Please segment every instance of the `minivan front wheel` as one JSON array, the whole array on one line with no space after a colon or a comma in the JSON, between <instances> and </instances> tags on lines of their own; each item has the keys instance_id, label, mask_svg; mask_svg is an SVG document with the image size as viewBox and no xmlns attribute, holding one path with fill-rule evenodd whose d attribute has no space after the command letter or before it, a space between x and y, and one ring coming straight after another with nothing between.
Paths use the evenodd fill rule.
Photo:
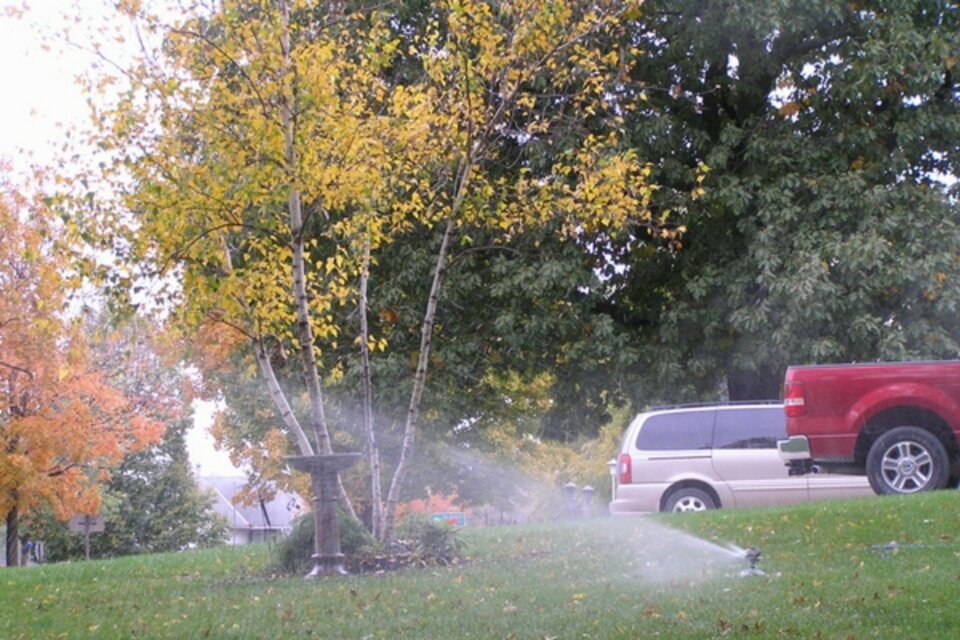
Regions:
<instances>
[{"instance_id":1,"label":"minivan front wheel","mask_svg":"<svg viewBox=\"0 0 960 640\"><path fill-rule=\"evenodd\" d=\"M692 512L716 509L718 505L712 496L704 490L694 487L681 487L671 491L667 497L664 503L663 511L676 513L683 512Z\"/></svg>"},{"instance_id":2,"label":"minivan front wheel","mask_svg":"<svg viewBox=\"0 0 960 640\"><path fill-rule=\"evenodd\" d=\"M944 446L937 437L922 428L914 427L898 427L884 433L873 443L868 452L866 462L866 472L869 481L876 494L908 494L945 488L949 476L949 459Z\"/></svg>"}]
</instances>

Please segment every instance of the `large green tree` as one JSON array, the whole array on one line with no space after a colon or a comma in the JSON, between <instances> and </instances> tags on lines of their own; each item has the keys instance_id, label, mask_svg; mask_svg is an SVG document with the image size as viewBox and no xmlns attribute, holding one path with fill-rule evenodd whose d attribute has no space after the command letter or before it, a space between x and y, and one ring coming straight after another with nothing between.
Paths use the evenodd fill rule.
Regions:
<instances>
[{"instance_id":1,"label":"large green tree","mask_svg":"<svg viewBox=\"0 0 960 640\"><path fill-rule=\"evenodd\" d=\"M778 397L783 369L790 363L957 357L957 329L960 225L959 208L940 180L960 171L960 99L956 64L960 43L960 8L951 1L855 2L824 0L765 3L733 0L646 2L632 38L647 53L634 69L635 86L645 94L647 108L629 116L631 135L640 156L655 163L655 181L664 187L654 196L654 211L669 214L688 228L680 246L665 252L623 243L613 261L624 266L609 272L618 327L642 347L635 362L647 374L633 387L637 401L727 396L736 399ZM710 168L698 195L697 167Z\"/></svg>"},{"instance_id":2,"label":"large green tree","mask_svg":"<svg viewBox=\"0 0 960 640\"><path fill-rule=\"evenodd\" d=\"M517 239L510 250L463 263L476 286L461 301L470 300L476 340L508 366L522 369L524 361L555 374L554 402L542 425L545 434L563 437L594 430L611 404L625 398L635 405L712 398L778 398L784 368L791 363L957 357L956 291L948 285L957 279L958 209L942 180L958 172L957 6L949 2L884 3L691 1L645 3L623 45L639 51L628 86L640 95L644 107L625 115L637 156L653 164L652 218L686 230L679 238L657 239L641 233L582 237L579 246L555 245L532 233Z\"/></svg>"}]
</instances>

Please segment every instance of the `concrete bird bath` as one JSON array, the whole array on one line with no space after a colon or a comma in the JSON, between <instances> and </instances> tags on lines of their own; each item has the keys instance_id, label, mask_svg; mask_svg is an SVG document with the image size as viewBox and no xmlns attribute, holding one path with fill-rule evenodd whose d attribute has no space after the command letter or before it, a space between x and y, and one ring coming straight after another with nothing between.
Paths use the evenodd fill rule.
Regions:
<instances>
[{"instance_id":1,"label":"concrete bird bath","mask_svg":"<svg viewBox=\"0 0 960 640\"><path fill-rule=\"evenodd\" d=\"M312 557L314 561L314 567L304 578L311 579L323 576L348 574L343 565L344 556L341 552L337 511L339 473L357 462L361 457L362 453L336 453L331 454L304 456L289 456L284 459L293 468L310 474L313 492L313 508L315 524L315 552Z\"/></svg>"}]
</instances>

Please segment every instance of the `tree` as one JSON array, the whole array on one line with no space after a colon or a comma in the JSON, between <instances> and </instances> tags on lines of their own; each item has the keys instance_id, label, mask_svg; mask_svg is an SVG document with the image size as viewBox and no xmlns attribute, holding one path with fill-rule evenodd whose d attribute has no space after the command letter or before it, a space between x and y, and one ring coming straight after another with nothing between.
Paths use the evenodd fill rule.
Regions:
<instances>
[{"instance_id":1,"label":"tree","mask_svg":"<svg viewBox=\"0 0 960 640\"><path fill-rule=\"evenodd\" d=\"M91 554L99 557L177 551L196 546L208 546L220 544L226 539L227 523L212 511L212 497L202 492L192 477L184 439L190 420L167 425L163 440L144 451L130 454L111 472L110 480L101 489L105 532L92 537L90 543ZM45 559L52 561L83 557L84 549L79 535L69 532L66 525L44 512L26 517L28 535L32 539L45 541Z\"/></svg>"},{"instance_id":2,"label":"tree","mask_svg":"<svg viewBox=\"0 0 960 640\"><path fill-rule=\"evenodd\" d=\"M362 329L343 323L344 311L359 307L357 317L367 319L364 285L382 250L410 234L428 238L433 255L429 275L421 278L415 366L396 379L408 393L399 452L382 519L376 514L374 525L381 540L391 537L393 515L413 450L451 248L471 243L472 234L486 233L499 242L531 228L550 225L557 237L575 242L584 235L616 235L620 229L655 230L647 209L649 168L621 144L623 118L638 98L620 82L636 53L608 46L636 7L633 3L439 2L410 32L394 12L284 2L256 7L232 6L174 25L146 24L166 35L162 61L148 57L127 75L133 84L129 99L99 113L107 129L100 145L116 151L119 165L109 165L107 174L123 176L110 187L125 196L109 234L124 238L125 264L143 266L150 275L176 273L183 285L172 301L182 325L192 331L204 323L231 328L239 336L225 343L253 354L282 423L302 454L332 451L320 365L329 381L341 376L347 364L337 348L357 338L364 362L390 345L364 322ZM287 344L300 355L296 364L311 430L302 427L293 394L285 390L270 356L285 353ZM366 429L372 469L376 469L374 429ZM504 161L518 168L505 174Z\"/></svg>"},{"instance_id":3,"label":"tree","mask_svg":"<svg viewBox=\"0 0 960 640\"><path fill-rule=\"evenodd\" d=\"M152 399L127 396L115 387L116 371L100 369L92 360L82 325L65 319L65 275L70 273L56 247L56 230L47 222L49 213L9 190L0 200L0 399L0 510L6 521L8 562L19 557L19 515L47 505L58 518L65 519L76 513L96 513L99 501L99 487L109 476L109 470L128 453L142 449L162 436L163 425L144 413Z\"/></svg>"},{"instance_id":4,"label":"tree","mask_svg":"<svg viewBox=\"0 0 960 640\"><path fill-rule=\"evenodd\" d=\"M128 453L112 472L103 489L105 532L92 541L93 552L104 556L179 550L195 545L203 546L220 543L226 539L226 524L212 510L213 498L200 490L192 476L185 439L186 433L193 421L189 406L193 397L191 381L179 371L179 349L165 341L165 337L154 322L138 316L120 321L91 313L87 320L87 334L94 341L91 346L100 365L119 372L114 381L128 396L154 398L153 406L141 408L165 426L163 439L144 450ZM81 552L76 536L67 536L63 530L47 523L46 529L34 537L45 540L49 558L61 558ZM58 531L59 545L55 545L53 533Z\"/></svg>"},{"instance_id":5,"label":"tree","mask_svg":"<svg viewBox=\"0 0 960 640\"><path fill-rule=\"evenodd\" d=\"M960 119L956 65L960 15L954 2L648 2L632 33L646 54L634 68L633 79L647 97L647 108L630 115L631 138L640 156L654 163L652 179L662 186L650 204L658 216L668 212L688 229L680 249L655 253L623 244L613 255L621 270L611 273L611 307L618 331L646 344L625 367L648 372L635 387L635 401L697 399L718 395L737 399L778 397L784 368L791 363L957 357L957 292L946 284L960 277L955 249L960 233L956 198L949 196L939 178L958 174ZM710 167L702 184L697 184L697 167Z\"/></svg>"}]
</instances>

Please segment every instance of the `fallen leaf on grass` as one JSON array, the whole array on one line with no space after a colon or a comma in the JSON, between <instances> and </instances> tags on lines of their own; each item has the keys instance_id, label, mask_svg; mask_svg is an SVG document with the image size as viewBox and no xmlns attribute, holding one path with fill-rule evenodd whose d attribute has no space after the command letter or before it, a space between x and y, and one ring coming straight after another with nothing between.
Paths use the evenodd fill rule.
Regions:
<instances>
[{"instance_id":1,"label":"fallen leaf on grass","mask_svg":"<svg viewBox=\"0 0 960 640\"><path fill-rule=\"evenodd\" d=\"M661 615L659 606L655 605L649 605L644 608L642 614L644 617L649 619L654 618L659 618Z\"/></svg>"}]
</instances>

